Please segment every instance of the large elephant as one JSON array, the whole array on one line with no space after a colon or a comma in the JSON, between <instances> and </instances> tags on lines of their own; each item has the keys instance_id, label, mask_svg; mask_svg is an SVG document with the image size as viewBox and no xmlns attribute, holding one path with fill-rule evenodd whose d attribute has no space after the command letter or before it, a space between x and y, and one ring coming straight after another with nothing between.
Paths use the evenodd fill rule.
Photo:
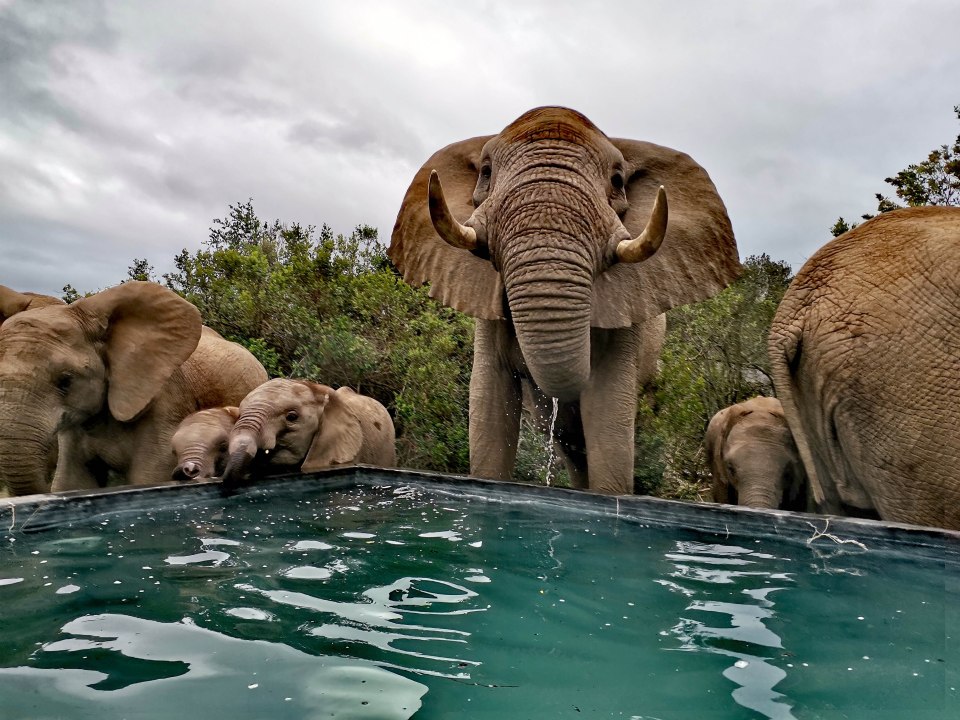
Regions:
<instances>
[{"instance_id":1,"label":"large elephant","mask_svg":"<svg viewBox=\"0 0 960 720\"><path fill-rule=\"evenodd\" d=\"M239 408L235 406L203 409L191 414L182 420L172 437L171 444L176 463L173 473L173 479L182 482L205 479L221 475L226 465L230 434L239 416Z\"/></svg>"},{"instance_id":2,"label":"large elephant","mask_svg":"<svg viewBox=\"0 0 960 720\"><path fill-rule=\"evenodd\" d=\"M817 510L828 513L875 511L881 519L960 530L960 208L925 207L884 213L825 245L806 262L789 287L773 320L768 346L774 383L806 468Z\"/></svg>"},{"instance_id":3,"label":"large elephant","mask_svg":"<svg viewBox=\"0 0 960 720\"><path fill-rule=\"evenodd\" d=\"M0 325L0 478L14 495L45 491L46 461L59 438L59 460L52 487L53 491L99 487L120 482L143 484L170 482L174 461L169 447L173 432L184 417L200 408L236 404L252 389L268 379L262 366L247 350L202 325L198 309L169 290L150 282L129 282L66 305L53 305L19 313Z\"/></svg>"},{"instance_id":4,"label":"large elephant","mask_svg":"<svg viewBox=\"0 0 960 720\"><path fill-rule=\"evenodd\" d=\"M0 326L5 320L22 311L53 305L61 305L65 304L62 300L55 297L31 292L19 292L0 284Z\"/></svg>"},{"instance_id":5,"label":"large elephant","mask_svg":"<svg viewBox=\"0 0 960 720\"><path fill-rule=\"evenodd\" d=\"M389 256L410 284L430 283L430 295L477 319L470 396L470 453L472 474L509 480L514 467L519 429L522 381L529 380L543 397L557 399L562 423L555 434L574 485L609 493L632 492L634 432L639 366L654 353L644 351L643 336L652 320L673 306L707 298L731 282L739 272L737 249L725 207L705 171L686 154L646 142L609 138L582 114L566 108L546 107L528 111L498 134L461 141L437 151L417 173L406 194L394 228Z\"/></svg>"},{"instance_id":6,"label":"large elephant","mask_svg":"<svg viewBox=\"0 0 960 720\"><path fill-rule=\"evenodd\" d=\"M703 440L712 475L712 498L714 502L744 505L749 507L807 511L807 483L805 471L780 403L776 398L756 397L723 409L714 415L709 424Z\"/></svg>"},{"instance_id":7,"label":"large elephant","mask_svg":"<svg viewBox=\"0 0 960 720\"><path fill-rule=\"evenodd\" d=\"M238 418L230 435L227 466L222 476L224 488L228 490L246 482L252 471L271 473L303 471L308 472L336 465L360 463L389 467L396 464L394 424L386 408L376 400L345 387L335 390L325 385L308 381L277 378L265 383L249 393L240 404Z\"/></svg>"}]
</instances>

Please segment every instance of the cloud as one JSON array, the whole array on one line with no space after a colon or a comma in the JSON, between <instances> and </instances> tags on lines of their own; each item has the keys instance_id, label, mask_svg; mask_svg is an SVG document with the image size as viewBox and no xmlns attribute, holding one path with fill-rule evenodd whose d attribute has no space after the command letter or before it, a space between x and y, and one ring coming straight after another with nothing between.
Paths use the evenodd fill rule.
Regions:
<instances>
[{"instance_id":1,"label":"cloud","mask_svg":"<svg viewBox=\"0 0 960 720\"><path fill-rule=\"evenodd\" d=\"M386 240L413 172L434 150L458 139L495 132L532 106L561 103L582 111L610 135L650 140L686 151L707 168L726 201L743 255L764 251L798 266L828 238L828 229L839 214L851 219L871 209L885 178L956 135L956 82L960 69L952 29L960 25L960 5L944 0L890 3L860 1L780 4L694 2L591 5L572 0L514 3L384 2L357 0L348 3L170 2L148 4L0 2L0 284L54 293L67 281L86 291L118 282L134 257L147 257L162 273L181 248L197 249L214 219L249 197L264 218L331 226L340 233L367 222Z\"/></svg>"}]
</instances>

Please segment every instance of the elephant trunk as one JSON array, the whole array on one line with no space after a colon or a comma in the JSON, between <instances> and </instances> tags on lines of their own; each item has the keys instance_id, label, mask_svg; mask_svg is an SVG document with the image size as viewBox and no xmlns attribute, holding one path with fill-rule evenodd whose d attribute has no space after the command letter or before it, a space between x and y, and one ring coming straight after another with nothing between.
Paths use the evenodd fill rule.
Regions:
<instances>
[{"instance_id":1,"label":"elephant trunk","mask_svg":"<svg viewBox=\"0 0 960 720\"><path fill-rule=\"evenodd\" d=\"M500 211L496 217L493 235L497 238L495 255L505 286L512 321L526 365L535 382L547 395L563 401L576 401L590 377L591 306L594 280L611 234L611 217L618 222L607 206L597 203L591 184L572 169L554 167L545 175L541 162L531 162L530 171L519 174L512 188L506 191Z\"/></svg>"},{"instance_id":2,"label":"elephant trunk","mask_svg":"<svg viewBox=\"0 0 960 720\"><path fill-rule=\"evenodd\" d=\"M739 473L738 504L743 506L767 509L777 509L781 507L783 501L785 464L782 460L774 457L768 457L765 461L755 463L746 471Z\"/></svg>"},{"instance_id":3,"label":"elephant trunk","mask_svg":"<svg viewBox=\"0 0 960 720\"><path fill-rule=\"evenodd\" d=\"M55 465L52 461L56 456L56 434L35 424L7 419L0 437L0 487L6 486L11 495L16 496L49 492Z\"/></svg>"},{"instance_id":4,"label":"elephant trunk","mask_svg":"<svg viewBox=\"0 0 960 720\"><path fill-rule=\"evenodd\" d=\"M508 292L511 313L519 344L528 369L537 385L549 396L564 401L576 401L590 378L590 287L575 281L528 280L513 285Z\"/></svg>"},{"instance_id":5,"label":"elephant trunk","mask_svg":"<svg viewBox=\"0 0 960 720\"><path fill-rule=\"evenodd\" d=\"M231 490L246 483L249 478L250 468L257 455L259 433L249 427L241 427L239 421L231 434L228 449L228 456L225 468L221 478L223 489Z\"/></svg>"}]
</instances>

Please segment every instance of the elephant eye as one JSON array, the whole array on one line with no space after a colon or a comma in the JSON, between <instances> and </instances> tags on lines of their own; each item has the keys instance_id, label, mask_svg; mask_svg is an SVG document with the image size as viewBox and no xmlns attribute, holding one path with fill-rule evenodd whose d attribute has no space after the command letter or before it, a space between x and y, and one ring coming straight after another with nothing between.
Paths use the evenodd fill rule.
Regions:
<instances>
[{"instance_id":1,"label":"elephant eye","mask_svg":"<svg viewBox=\"0 0 960 720\"><path fill-rule=\"evenodd\" d=\"M73 376L69 373L63 373L55 380L55 385L58 391L62 393L68 392L73 382Z\"/></svg>"},{"instance_id":2,"label":"elephant eye","mask_svg":"<svg viewBox=\"0 0 960 720\"><path fill-rule=\"evenodd\" d=\"M484 180L488 180L491 176L492 172L492 167L488 164L484 164L481 168L480 175Z\"/></svg>"},{"instance_id":3,"label":"elephant eye","mask_svg":"<svg viewBox=\"0 0 960 720\"><path fill-rule=\"evenodd\" d=\"M618 192L624 190L624 176L618 172L613 174L611 178L611 183L614 189Z\"/></svg>"},{"instance_id":4,"label":"elephant eye","mask_svg":"<svg viewBox=\"0 0 960 720\"><path fill-rule=\"evenodd\" d=\"M295 410L291 410L286 413L286 420L289 422L295 422L299 419L299 415Z\"/></svg>"}]
</instances>

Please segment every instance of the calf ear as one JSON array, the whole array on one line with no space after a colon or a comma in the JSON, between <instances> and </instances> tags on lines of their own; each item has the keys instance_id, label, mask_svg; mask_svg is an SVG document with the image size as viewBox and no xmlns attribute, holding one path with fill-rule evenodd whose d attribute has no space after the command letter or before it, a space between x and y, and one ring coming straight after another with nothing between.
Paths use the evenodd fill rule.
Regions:
<instances>
[{"instance_id":1,"label":"calf ear","mask_svg":"<svg viewBox=\"0 0 960 720\"><path fill-rule=\"evenodd\" d=\"M307 455L301 467L302 471L307 472L335 465L352 463L360 452L363 441L363 434L360 420L340 395L327 386L315 385L315 394L322 405L322 412L318 429Z\"/></svg>"},{"instance_id":2,"label":"calf ear","mask_svg":"<svg viewBox=\"0 0 960 720\"><path fill-rule=\"evenodd\" d=\"M711 489L713 503L729 503L728 485L729 481L723 457L723 445L728 432L731 408L725 408L714 415L709 424L705 435L704 446L712 477Z\"/></svg>"},{"instance_id":3,"label":"calf ear","mask_svg":"<svg viewBox=\"0 0 960 720\"><path fill-rule=\"evenodd\" d=\"M103 353L108 374L108 406L113 417L121 421L129 421L141 413L160 392L164 385L198 345L202 327L199 311L191 304L169 289L153 282L131 281L76 301L69 308L88 318L91 334L96 341L103 343Z\"/></svg>"}]
</instances>

